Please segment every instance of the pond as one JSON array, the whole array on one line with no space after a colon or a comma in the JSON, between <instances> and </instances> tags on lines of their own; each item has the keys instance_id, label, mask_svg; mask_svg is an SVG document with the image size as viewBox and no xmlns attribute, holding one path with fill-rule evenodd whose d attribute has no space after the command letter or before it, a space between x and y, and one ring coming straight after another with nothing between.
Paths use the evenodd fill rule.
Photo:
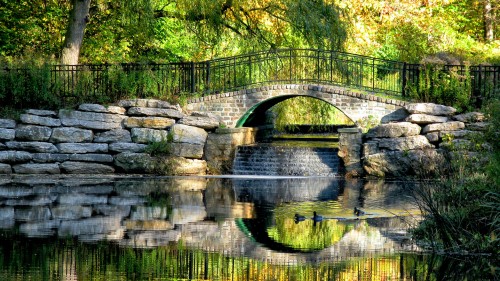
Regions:
<instances>
[{"instance_id":1,"label":"pond","mask_svg":"<svg viewBox=\"0 0 500 281\"><path fill-rule=\"evenodd\" d=\"M412 194L420 183L416 181L392 181L353 179L330 177L182 177L104 176L94 177L72 176L5 176L0 178L0 279L5 280L480 280L489 278L488 265L461 259L426 254L409 238L408 229L420 220L419 209ZM318 214L314 221L313 212ZM362 211L355 214L355 208Z\"/></svg>"}]
</instances>

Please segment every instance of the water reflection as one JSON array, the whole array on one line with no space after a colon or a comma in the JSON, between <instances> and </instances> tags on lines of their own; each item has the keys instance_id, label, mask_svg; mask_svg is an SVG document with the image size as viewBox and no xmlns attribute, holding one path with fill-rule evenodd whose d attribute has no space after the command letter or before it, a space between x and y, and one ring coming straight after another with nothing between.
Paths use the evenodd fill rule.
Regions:
<instances>
[{"instance_id":1,"label":"water reflection","mask_svg":"<svg viewBox=\"0 0 500 281\"><path fill-rule=\"evenodd\" d=\"M429 257L405 253L416 249L405 234L409 224L413 222L419 213L409 192L419 183L354 180L343 180L336 178L287 178L283 179L259 178L132 178L102 177L98 178L58 177L35 178L15 176L0 178L0 248L0 276L7 280L143 280L176 278L222 280L253 280L258 277L262 280L380 280L384 278L403 280L420 276L419 269ZM311 217L314 210L322 215L324 220L315 222L309 218L298 223L294 219L295 212ZM354 206L366 212L359 216L353 213Z\"/></svg>"}]
</instances>

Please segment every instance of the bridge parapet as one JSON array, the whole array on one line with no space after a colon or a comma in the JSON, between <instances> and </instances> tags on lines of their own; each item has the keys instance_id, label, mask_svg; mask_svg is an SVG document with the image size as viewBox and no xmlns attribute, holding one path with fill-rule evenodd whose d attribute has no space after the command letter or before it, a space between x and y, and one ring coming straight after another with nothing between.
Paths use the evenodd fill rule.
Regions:
<instances>
[{"instance_id":1,"label":"bridge parapet","mask_svg":"<svg viewBox=\"0 0 500 281\"><path fill-rule=\"evenodd\" d=\"M334 106L346 114L349 118L355 122L371 117L371 118L384 123L405 118L408 114L403 108L407 103L402 101L386 98L378 97L367 92L353 91L338 86L316 85L287 84L259 87L224 93L220 93L189 100L185 108L189 111L211 112L220 116L227 127L238 127L248 125L248 120L255 120L255 118L263 117L266 110L278 103L287 99L299 96L306 96L322 100Z\"/></svg>"}]
</instances>

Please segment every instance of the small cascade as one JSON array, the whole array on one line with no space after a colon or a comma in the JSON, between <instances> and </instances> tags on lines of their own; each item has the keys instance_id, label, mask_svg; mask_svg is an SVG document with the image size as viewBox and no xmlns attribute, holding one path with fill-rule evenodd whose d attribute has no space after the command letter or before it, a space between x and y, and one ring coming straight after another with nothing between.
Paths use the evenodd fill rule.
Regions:
<instances>
[{"instance_id":1,"label":"small cascade","mask_svg":"<svg viewBox=\"0 0 500 281\"><path fill-rule=\"evenodd\" d=\"M233 167L233 174L238 175L264 175L287 176L333 176L339 173L339 164L338 149L334 147L313 147L291 146L282 146L271 143L261 143L252 145L240 146L237 148Z\"/></svg>"}]
</instances>

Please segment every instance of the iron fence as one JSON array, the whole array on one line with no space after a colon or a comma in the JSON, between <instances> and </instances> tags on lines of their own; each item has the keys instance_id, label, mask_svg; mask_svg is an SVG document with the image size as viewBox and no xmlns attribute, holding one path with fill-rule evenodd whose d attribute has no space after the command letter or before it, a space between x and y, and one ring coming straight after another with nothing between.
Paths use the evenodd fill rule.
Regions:
<instances>
[{"instance_id":1,"label":"iron fence","mask_svg":"<svg viewBox=\"0 0 500 281\"><path fill-rule=\"evenodd\" d=\"M340 86L397 96L424 99L425 90L431 91L450 73L456 74L454 83L471 90L469 94L479 104L484 100L500 94L500 66L443 66L431 69L424 65L410 64L341 52L309 49L279 49L199 62L187 62L158 64L154 63L144 64L131 63L123 64L53 65L48 67L48 74L38 88L58 99L60 106L86 101L112 102L123 97L145 97L168 98L194 94L203 95L237 90L247 87L269 84L302 83L313 83ZM0 99L2 103L14 101L19 91L30 91L29 80L25 85L15 84L16 77L21 80L27 75L25 71L2 68L0 72Z\"/></svg>"}]
</instances>

